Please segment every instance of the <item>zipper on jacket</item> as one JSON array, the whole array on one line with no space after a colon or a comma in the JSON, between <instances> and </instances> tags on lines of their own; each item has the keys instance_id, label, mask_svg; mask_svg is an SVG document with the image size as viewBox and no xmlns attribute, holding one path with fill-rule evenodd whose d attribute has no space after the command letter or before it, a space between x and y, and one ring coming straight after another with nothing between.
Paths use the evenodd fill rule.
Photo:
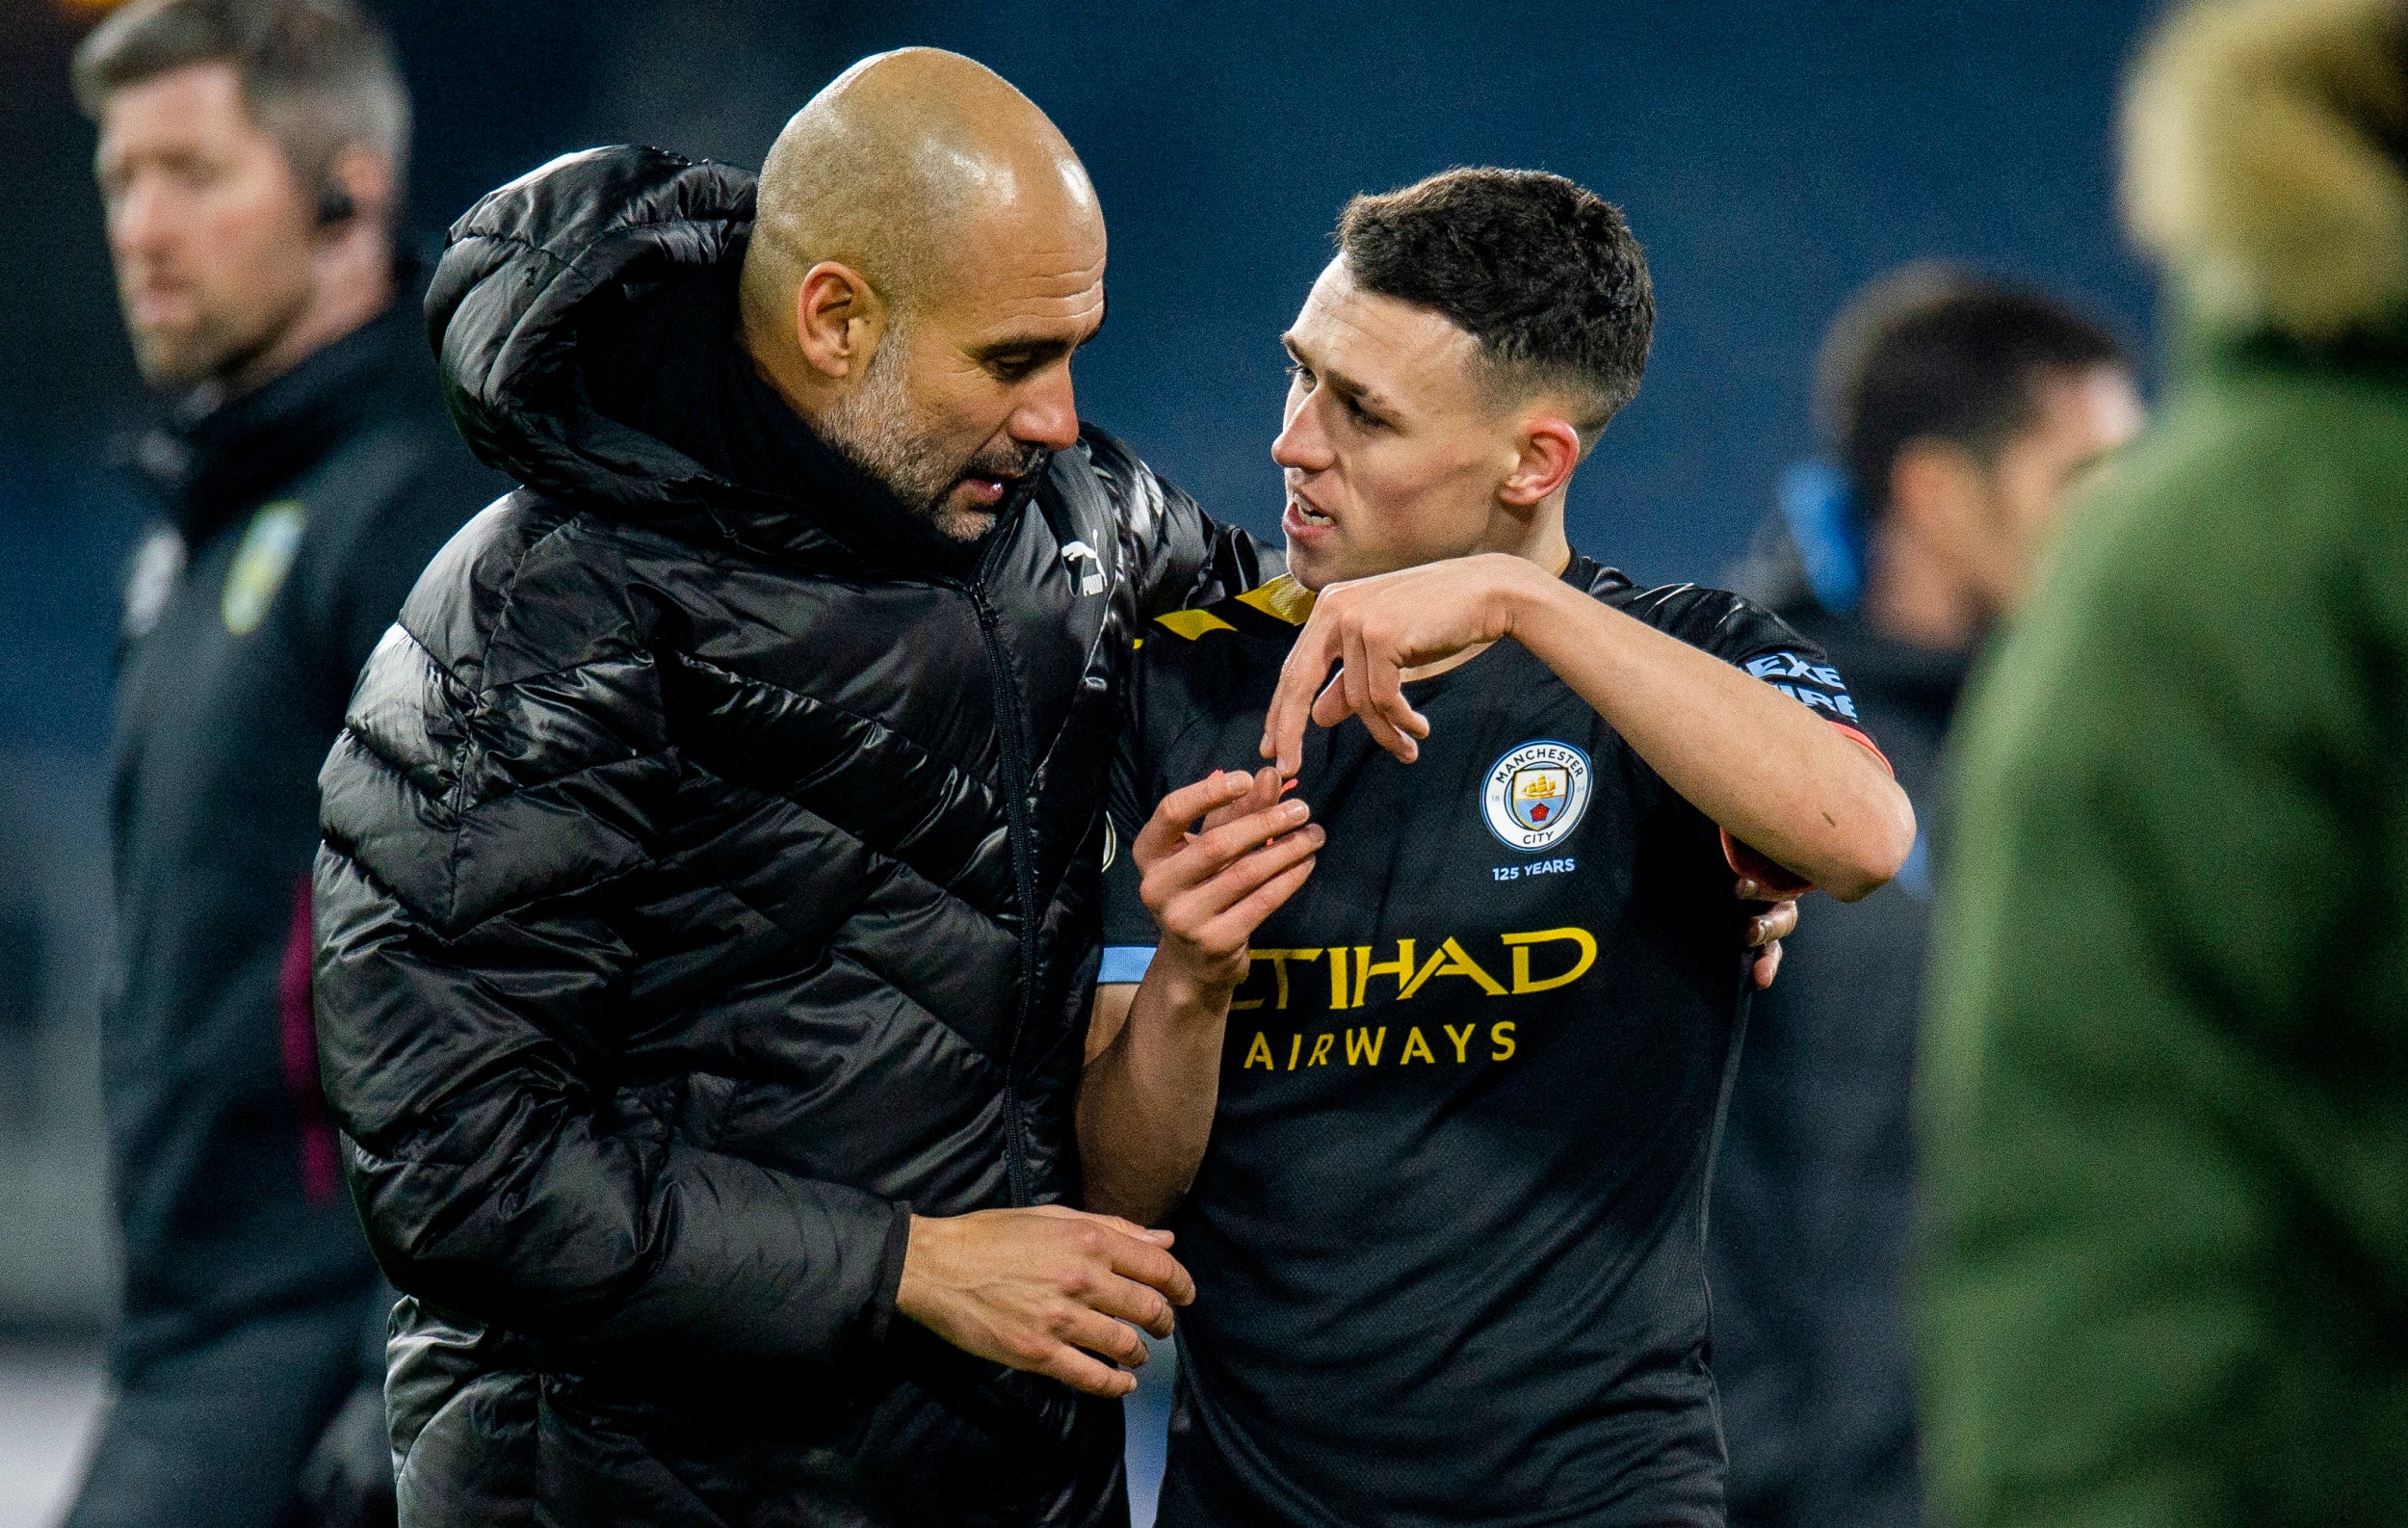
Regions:
<instances>
[{"instance_id":1,"label":"zipper on jacket","mask_svg":"<svg viewBox=\"0 0 2408 1528\"><path fill-rule=\"evenodd\" d=\"M1012 1204L1027 1205L1033 1198L1018 1086L1018 1061L1023 1038L1033 1014L1037 958L1037 925L1035 848L1028 800L1031 770L1018 692L1012 681L999 632L999 614L986 597L982 581L967 586L986 648L1001 744L1008 842L1017 895L1021 909L1019 1002L1005 1057L1004 1106L1008 1181Z\"/></svg>"}]
</instances>

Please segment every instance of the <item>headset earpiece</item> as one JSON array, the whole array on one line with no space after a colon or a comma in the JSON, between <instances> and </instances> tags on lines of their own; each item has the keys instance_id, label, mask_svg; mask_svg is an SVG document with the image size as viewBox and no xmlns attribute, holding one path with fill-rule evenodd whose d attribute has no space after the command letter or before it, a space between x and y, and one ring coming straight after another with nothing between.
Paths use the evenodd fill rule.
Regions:
<instances>
[{"instance_id":1,"label":"headset earpiece","mask_svg":"<svg viewBox=\"0 0 2408 1528\"><path fill-rule=\"evenodd\" d=\"M330 182L320 192L316 211L316 222L321 228L330 228L349 223L357 216L357 205L348 189L338 182Z\"/></svg>"}]
</instances>

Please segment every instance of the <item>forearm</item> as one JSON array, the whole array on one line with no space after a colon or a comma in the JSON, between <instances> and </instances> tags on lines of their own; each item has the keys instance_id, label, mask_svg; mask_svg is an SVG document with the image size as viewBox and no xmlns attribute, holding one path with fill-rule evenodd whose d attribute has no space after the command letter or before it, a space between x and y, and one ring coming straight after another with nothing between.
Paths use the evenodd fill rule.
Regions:
<instances>
[{"instance_id":1,"label":"forearm","mask_svg":"<svg viewBox=\"0 0 2408 1528\"><path fill-rule=\"evenodd\" d=\"M1845 901L1867 895L1895 874L1913 843L1914 826L1911 805L1871 752L1804 706L1737 668L1553 579L1531 579L1512 595L1511 634L1598 712L1685 799L1746 844Z\"/></svg>"},{"instance_id":2,"label":"forearm","mask_svg":"<svg viewBox=\"0 0 2408 1528\"><path fill-rule=\"evenodd\" d=\"M1187 978L1159 957L1138 988L1117 1033L1086 1068L1079 1100L1078 1120L1088 1209L1153 1225L1165 1219L1190 1187L1207 1144L1215 1110L1229 992Z\"/></svg>"}]
</instances>

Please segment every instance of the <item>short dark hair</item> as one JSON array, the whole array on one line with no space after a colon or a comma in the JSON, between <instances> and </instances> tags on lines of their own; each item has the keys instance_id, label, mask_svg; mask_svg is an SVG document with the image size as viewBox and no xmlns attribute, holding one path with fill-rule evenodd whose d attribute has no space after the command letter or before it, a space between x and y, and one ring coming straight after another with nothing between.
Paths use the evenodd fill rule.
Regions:
<instances>
[{"instance_id":1,"label":"short dark hair","mask_svg":"<svg viewBox=\"0 0 2408 1528\"><path fill-rule=\"evenodd\" d=\"M388 160L397 191L406 180L410 121L408 98L386 36L353 0L136 0L105 19L75 50L69 72L76 98L86 114L97 121L111 93L177 69L203 63L227 63L237 70L249 112L277 141L301 183L314 187L326 181L338 151L357 143Z\"/></svg>"},{"instance_id":2,"label":"short dark hair","mask_svg":"<svg viewBox=\"0 0 2408 1528\"><path fill-rule=\"evenodd\" d=\"M2124 348L2101 327L2051 297L1945 263L1918 261L1877 279L1849 300L1827 332L1817 366L1818 423L1868 517L1886 509L1895 462L1908 444L1923 439L1957 445L1986 465L2039 417L2035 383L2050 376L2131 365Z\"/></svg>"},{"instance_id":3,"label":"short dark hair","mask_svg":"<svg viewBox=\"0 0 2408 1528\"><path fill-rule=\"evenodd\" d=\"M1350 276L1364 289L1436 311L1477 338L1487 361L1519 385L1561 388L1588 406L1574 423L1586 443L1637 391L1649 348L1654 315L1652 286L1642 252L1620 210L1566 178L1543 171L1457 167L1390 194L1356 196L1343 211L1335 237Z\"/></svg>"}]
</instances>

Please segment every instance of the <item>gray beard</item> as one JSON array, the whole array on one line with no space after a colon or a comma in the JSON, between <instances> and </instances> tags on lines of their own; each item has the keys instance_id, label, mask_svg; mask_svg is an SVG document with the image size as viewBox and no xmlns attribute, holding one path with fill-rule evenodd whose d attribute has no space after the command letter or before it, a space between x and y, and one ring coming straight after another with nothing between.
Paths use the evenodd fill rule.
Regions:
<instances>
[{"instance_id":1,"label":"gray beard","mask_svg":"<svg viewBox=\"0 0 2408 1528\"><path fill-rule=\"evenodd\" d=\"M974 541L989 528L994 515L982 511L956 511L944 504L965 464L948 461L928 435L918 430L916 417L896 358L903 349L892 330L874 355L860 386L823 412L818 429L825 441L895 494L910 511L952 540Z\"/></svg>"}]
</instances>

